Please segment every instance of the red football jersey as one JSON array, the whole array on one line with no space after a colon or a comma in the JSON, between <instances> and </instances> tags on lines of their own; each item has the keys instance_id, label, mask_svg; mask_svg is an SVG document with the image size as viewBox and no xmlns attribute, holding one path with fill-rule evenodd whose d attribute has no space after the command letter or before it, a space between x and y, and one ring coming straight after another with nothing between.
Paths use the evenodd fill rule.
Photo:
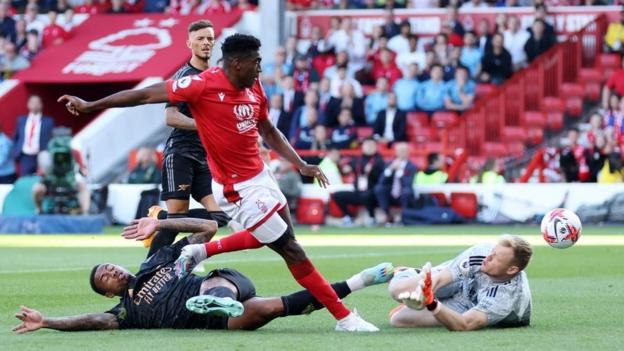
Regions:
<instances>
[{"instance_id":1,"label":"red football jersey","mask_svg":"<svg viewBox=\"0 0 624 351\"><path fill-rule=\"evenodd\" d=\"M213 177L219 184L230 184L237 183L250 179L262 171L264 164L259 155L257 122L268 119L268 105L266 96L258 80L252 88L238 89L231 84L226 77L223 69L216 67L207 70L196 76L187 76L177 80L170 80L166 83L170 103L187 102L196 122L199 136L207 153L209 165Z\"/></svg>"}]
</instances>

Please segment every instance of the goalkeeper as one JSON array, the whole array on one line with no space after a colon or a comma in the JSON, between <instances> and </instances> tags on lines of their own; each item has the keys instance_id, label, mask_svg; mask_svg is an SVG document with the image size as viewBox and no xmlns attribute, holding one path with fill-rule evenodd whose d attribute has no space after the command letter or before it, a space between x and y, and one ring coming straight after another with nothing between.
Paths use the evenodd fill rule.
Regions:
<instances>
[{"instance_id":1,"label":"goalkeeper","mask_svg":"<svg viewBox=\"0 0 624 351\"><path fill-rule=\"evenodd\" d=\"M455 258L432 269L429 262L422 269L406 268L398 268L389 285L389 292L396 301L403 303L390 311L390 324L394 327L432 327L441 325L452 331L463 331L476 330L488 327L518 327L530 325L531 303L531 294L525 269L532 255L531 245L519 236L502 235L497 244L482 244L471 247Z\"/></svg>"}]
</instances>

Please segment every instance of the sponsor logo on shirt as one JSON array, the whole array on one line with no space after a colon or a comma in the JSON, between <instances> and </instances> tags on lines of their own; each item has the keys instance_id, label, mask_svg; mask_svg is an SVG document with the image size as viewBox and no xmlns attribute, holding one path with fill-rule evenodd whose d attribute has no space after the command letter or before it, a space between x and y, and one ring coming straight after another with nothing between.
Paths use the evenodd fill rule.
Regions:
<instances>
[{"instance_id":1,"label":"sponsor logo on shirt","mask_svg":"<svg viewBox=\"0 0 624 351\"><path fill-rule=\"evenodd\" d=\"M253 118L255 113L253 106L250 104L240 104L234 106L233 109L234 114L240 122L237 123L236 126L239 132L242 133L246 132L255 127L256 122Z\"/></svg>"}]
</instances>

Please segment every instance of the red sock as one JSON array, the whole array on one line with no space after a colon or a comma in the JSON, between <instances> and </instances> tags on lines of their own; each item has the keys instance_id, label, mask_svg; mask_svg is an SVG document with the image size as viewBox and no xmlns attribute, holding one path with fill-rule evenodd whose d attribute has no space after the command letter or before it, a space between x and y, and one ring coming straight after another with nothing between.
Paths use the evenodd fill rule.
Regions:
<instances>
[{"instance_id":1,"label":"red sock","mask_svg":"<svg viewBox=\"0 0 624 351\"><path fill-rule=\"evenodd\" d=\"M208 257L227 252L239 251L247 249L255 249L264 246L252 234L252 233L246 230L242 230L220 239L206 243L205 246Z\"/></svg>"},{"instance_id":2,"label":"red sock","mask_svg":"<svg viewBox=\"0 0 624 351\"><path fill-rule=\"evenodd\" d=\"M293 276L301 286L308 290L320 303L324 305L333 316L338 320L342 319L350 314L350 310L346 308L331 286L319 272L318 272L310 261L307 258L305 261L288 266Z\"/></svg>"}]
</instances>

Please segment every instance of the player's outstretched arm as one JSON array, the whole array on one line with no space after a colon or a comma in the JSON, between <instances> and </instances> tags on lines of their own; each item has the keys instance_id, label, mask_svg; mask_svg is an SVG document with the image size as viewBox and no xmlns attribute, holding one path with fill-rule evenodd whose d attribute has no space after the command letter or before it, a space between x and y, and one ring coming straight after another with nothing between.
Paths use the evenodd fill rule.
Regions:
<instances>
[{"instance_id":1,"label":"player's outstretched arm","mask_svg":"<svg viewBox=\"0 0 624 351\"><path fill-rule=\"evenodd\" d=\"M169 101L166 86L166 82L161 82L152 85L145 88L133 90L124 90L95 101L85 101L75 96L67 95L61 96L57 101L61 103L65 103L65 106L70 113L77 115L114 107L127 107L148 104L165 102Z\"/></svg>"},{"instance_id":2,"label":"player's outstretched arm","mask_svg":"<svg viewBox=\"0 0 624 351\"><path fill-rule=\"evenodd\" d=\"M328 179L319 167L315 165L310 165L301 158L292 147L283 134L268 120L263 120L258 123L258 129L260 134L268 145L280 155L295 165L299 170L302 175L313 177L317 179L321 187L326 187L329 183Z\"/></svg>"},{"instance_id":3,"label":"player's outstretched arm","mask_svg":"<svg viewBox=\"0 0 624 351\"><path fill-rule=\"evenodd\" d=\"M170 106L165 109L166 118L166 122L168 126L180 129L196 131L197 130L196 123L194 119L187 116L179 111L179 109L175 106Z\"/></svg>"},{"instance_id":4,"label":"player's outstretched arm","mask_svg":"<svg viewBox=\"0 0 624 351\"><path fill-rule=\"evenodd\" d=\"M114 329L118 329L119 325L115 316L109 313L96 313L73 316L50 318L45 316L38 311L22 305L20 311L14 316L23 322L12 330L19 334L35 331L44 328L66 331L108 330Z\"/></svg>"},{"instance_id":5,"label":"player's outstretched arm","mask_svg":"<svg viewBox=\"0 0 624 351\"><path fill-rule=\"evenodd\" d=\"M153 235L156 231L165 230L180 232L194 233L187 238L190 244L204 243L210 241L217 231L218 226L216 221L194 218L181 218L160 220L148 217L145 217L138 220L134 220L130 225L124 228L122 235L125 239L144 240Z\"/></svg>"}]
</instances>

